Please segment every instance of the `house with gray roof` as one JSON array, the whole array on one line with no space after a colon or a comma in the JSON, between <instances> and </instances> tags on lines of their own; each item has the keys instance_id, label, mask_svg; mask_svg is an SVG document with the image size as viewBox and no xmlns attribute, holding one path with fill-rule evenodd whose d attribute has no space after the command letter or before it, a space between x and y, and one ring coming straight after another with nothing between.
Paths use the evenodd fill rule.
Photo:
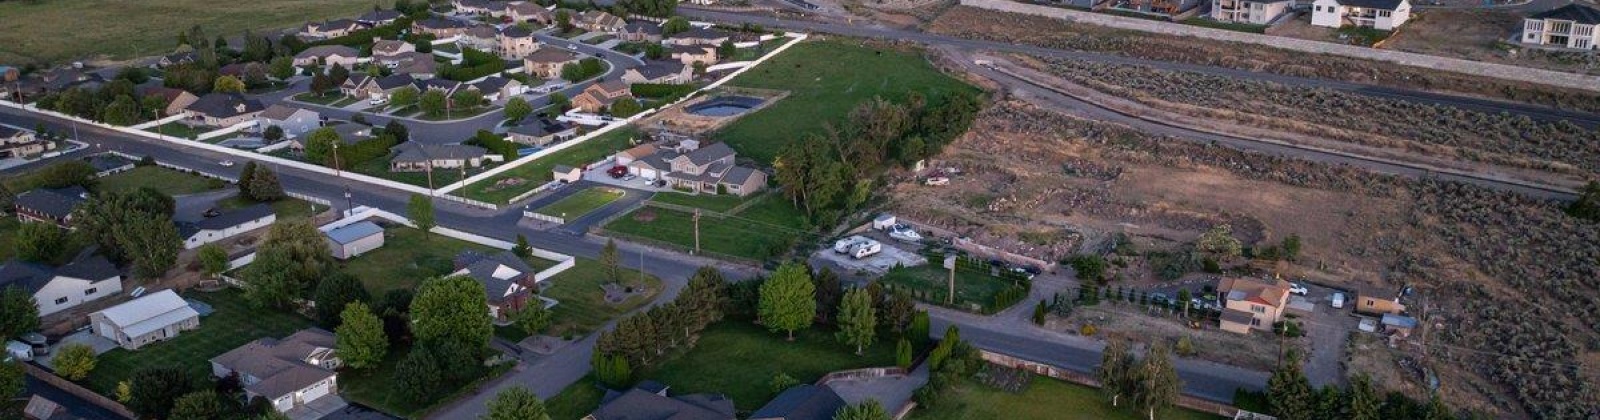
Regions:
<instances>
[{"instance_id":1,"label":"house with gray roof","mask_svg":"<svg viewBox=\"0 0 1600 420\"><path fill-rule=\"evenodd\" d=\"M234 236L270 225L276 221L275 211L268 204L257 204L243 208L226 211L217 216L206 218L197 222L177 222L180 237L184 238L184 249L194 249L209 243L220 241Z\"/></svg>"},{"instance_id":2,"label":"house with gray roof","mask_svg":"<svg viewBox=\"0 0 1600 420\"><path fill-rule=\"evenodd\" d=\"M626 166L630 173L649 180L663 179L673 188L703 194L720 194L725 193L745 196L762 190L767 184L767 174L757 169L735 164L736 153L725 144L720 142L698 147L687 151L659 146L653 153L642 156L618 156L619 161L627 160Z\"/></svg>"},{"instance_id":3,"label":"house with gray roof","mask_svg":"<svg viewBox=\"0 0 1600 420\"><path fill-rule=\"evenodd\" d=\"M340 45L321 45L308 48L293 57L293 65L301 67L320 65L326 67L331 67L337 64L349 69L353 68L360 60L360 52L351 47Z\"/></svg>"},{"instance_id":4,"label":"house with gray roof","mask_svg":"<svg viewBox=\"0 0 1600 420\"><path fill-rule=\"evenodd\" d=\"M245 391L248 399L265 398L277 412L284 413L322 398L336 398L338 387L336 369L343 365L336 351L336 339L333 333L317 328L307 328L282 339L261 338L210 359L212 375L219 378L236 375Z\"/></svg>"},{"instance_id":5,"label":"house with gray roof","mask_svg":"<svg viewBox=\"0 0 1600 420\"><path fill-rule=\"evenodd\" d=\"M481 167L487 161L500 161L502 157L496 154L490 154L482 147L460 144L430 144L414 141L410 141L394 147L395 154L391 161L391 172L420 172L434 170L452 170Z\"/></svg>"},{"instance_id":6,"label":"house with gray roof","mask_svg":"<svg viewBox=\"0 0 1600 420\"><path fill-rule=\"evenodd\" d=\"M202 96L188 106L185 110L189 113L189 118L185 121L190 124L214 127L229 127L255 119L258 114L265 110L265 106L259 101L236 93L219 93L213 92Z\"/></svg>"},{"instance_id":7,"label":"house with gray roof","mask_svg":"<svg viewBox=\"0 0 1600 420\"><path fill-rule=\"evenodd\" d=\"M385 25L393 23L398 19L404 15L399 12L394 10L374 10L363 14L356 19L357 22L369 27Z\"/></svg>"},{"instance_id":8,"label":"house with gray roof","mask_svg":"<svg viewBox=\"0 0 1600 420\"><path fill-rule=\"evenodd\" d=\"M663 60L652 60L646 62L643 66L627 69L621 79L624 83L633 84L685 84L693 81L693 68L677 61Z\"/></svg>"},{"instance_id":9,"label":"house with gray roof","mask_svg":"<svg viewBox=\"0 0 1600 420\"><path fill-rule=\"evenodd\" d=\"M826 385L819 386L808 384L803 384L785 390L751 415L748 420L832 420L838 410L848 405L836 392Z\"/></svg>"},{"instance_id":10,"label":"house with gray roof","mask_svg":"<svg viewBox=\"0 0 1600 420\"><path fill-rule=\"evenodd\" d=\"M267 127L278 126L283 132L285 138L298 138L320 127L322 117L320 113L308 109L278 104L274 104L257 115L257 129L264 131Z\"/></svg>"},{"instance_id":11,"label":"house with gray roof","mask_svg":"<svg viewBox=\"0 0 1600 420\"><path fill-rule=\"evenodd\" d=\"M31 131L0 125L0 159L37 155L56 148L57 143L39 138Z\"/></svg>"},{"instance_id":12,"label":"house with gray roof","mask_svg":"<svg viewBox=\"0 0 1600 420\"><path fill-rule=\"evenodd\" d=\"M484 286L487 296L487 304L490 314L500 323L508 321L509 314L522 309L531 302L543 304L536 296L538 285L534 275L536 271L519 257L509 252L501 252L489 254L466 250L454 259L455 270L451 275L472 278Z\"/></svg>"},{"instance_id":13,"label":"house with gray roof","mask_svg":"<svg viewBox=\"0 0 1600 420\"><path fill-rule=\"evenodd\" d=\"M384 246L384 229L371 221L362 221L325 231L324 235L332 256L341 260L349 259Z\"/></svg>"},{"instance_id":14,"label":"house with gray roof","mask_svg":"<svg viewBox=\"0 0 1600 420\"><path fill-rule=\"evenodd\" d=\"M72 186L58 189L41 188L28 191L18 195L13 202L14 211L19 220L25 222L35 222L52 223L64 229L72 226L73 211L89 198L89 192L81 186Z\"/></svg>"},{"instance_id":15,"label":"house with gray roof","mask_svg":"<svg viewBox=\"0 0 1600 420\"><path fill-rule=\"evenodd\" d=\"M625 25L622 30L617 33L617 37L625 42L650 42L652 43L661 42L662 38L662 30L660 25L653 22L643 21L635 21Z\"/></svg>"},{"instance_id":16,"label":"house with gray roof","mask_svg":"<svg viewBox=\"0 0 1600 420\"><path fill-rule=\"evenodd\" d=\"M111 340L126 350L137 350L146 345L175 338L185 331L199 328L199 312L170 288L145 295L139 298L90 314L90 325L94 334Z\"/></svg>"},{"instance_id":17,"label":"house with gray roof","mask_svg":"<svg viewBox=\"0 0 1600 420\"><path fill-rule=\"evenodd\" d=\"M1600 10L1592 6L1576 3L1572 3L1564 6L1535 14L1524 19L1521 40L1524 44L1585 50L1598 49L1596 41L1600 39Z\"/></svg>"},{"instance_id":18,"label":"house with gray roof","mask_svg":"<svg viewBox=\"0 0 1600 420\"><path fill-rule=\"evenodd\" d=\"M349 19L337 19L324 22L320 22L308 23L301 27L297 35L301 38L311 40L319 40L339 37L351 34L353 32L364 28L358 21Z\"/></svg>"},{"instance_id":19,"label":"house with gray roof","mask_svg":"<svg viewBox=\"0 0 1600 420\"><path fill-rule=\"evenodd\" d=\"M543 118L526 117L507 130L508 139L517 143L538 146L544 146L572 139L576 136L576 126L572 124Z\"/></svg>"},{"instance_id":20,"label":"house with gray roof","mask_svg":"<svg viewBox=\"0 0 1600 420\"><path fill-rule=\"evenodd\" d=\"M122 290L123 272L108 260L91 249L84 251L68 264L58 267L12 259L0 267L0 289L15 287L31 294L38 308L39 317L46 316L90 302L119 294Z\"/></svg>"},{"instance_id":21,"label":"house with gray roof","mask_svg":"<svg viewBox=\"0 0 1600 420\"><path fill-rule=\"evenodd\" d=\"M732 400L720 394L694 394L669 397L667 388L648 381L640 386L621 392L608 390L599 407L583 419L588 420L630 420L651 419L674 420L731 420L735 418L735 407Z\"/></svg>"},{"instance_id":22,"label":"house with gray roof","mask_svg":"<svg viewBox=\"0 0 1600 420\"><path fill-rule=\"evenodd\" d=\"M1314 0L1311 23L1315 26L1338 28L1346 26L1364 27L1387 31L1391 31L1401 26L1409 20L1411 5L1408 0Z\"/></svg>"},{"instance_id":23,"label":"house with gray roof","mask_svg":"<svg viewBox=\"0 0 1600 420\"><path fill-rule=\"evenodd\" d=\"M718 46L727 41L732 37L731 33L719 30L697 27L693 27L686 31L677 33L667 36L662 40L663 44L683 46L693 45Z\"/></svg>"}]
</instances>

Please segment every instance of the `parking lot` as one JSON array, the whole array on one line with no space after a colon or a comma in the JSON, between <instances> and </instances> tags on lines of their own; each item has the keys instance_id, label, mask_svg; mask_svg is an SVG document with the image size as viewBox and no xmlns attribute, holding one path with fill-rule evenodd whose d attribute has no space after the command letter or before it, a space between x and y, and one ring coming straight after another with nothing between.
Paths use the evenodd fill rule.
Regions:
<instances>
[{"instance_id":1,"label":"parking lot","mask_svg":"<svg viewBox=\"0 0 1600 420\"><path fill-rule=\"evenodd\" d=\"M886 233L870 230L856 235L879 242L881 246L879 253L858 259L844 253L836 252L832 241L825 243L811 256L810 261L813 266L829 268L843 277L859 281L880 276L896 266L909 267L928 264L927 259L916 252L921 248L920 244L907 242L891 238Z\"/></svg>"}]
</instances>

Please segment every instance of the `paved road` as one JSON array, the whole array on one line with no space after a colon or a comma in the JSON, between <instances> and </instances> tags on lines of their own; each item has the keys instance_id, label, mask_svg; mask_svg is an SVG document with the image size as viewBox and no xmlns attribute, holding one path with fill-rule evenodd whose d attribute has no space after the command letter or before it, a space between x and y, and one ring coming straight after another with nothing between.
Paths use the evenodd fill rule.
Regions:
<instances>
[{"instance_id":1,"label":"paved road","mask_svg":"<svg viewBox=\"0 0 1600 420\"><path fill-rule=\"evenodd\" d=\"M1218 67L1143 59L1100 53L1065 50L989 41L976 40L905 30L809 21L786 20L773 17L721 12L689 8L681 8L678 13L697 19L737 24L751 23L773 28L828 33L855 37L898 40L940 46L950 46L973 50L985 50L1023 53L1037 56L1117 64L1141 65L1165 69L1271 82L1300 87L1334 89L1385 98L1429 104L1449 106L1487 113L1508 113L1545 121L1565 120L1589 128L1600 127L1600 115L1557 109L1534 105L1329 80L1298 77Z\"/></svg>"}]
</instances>

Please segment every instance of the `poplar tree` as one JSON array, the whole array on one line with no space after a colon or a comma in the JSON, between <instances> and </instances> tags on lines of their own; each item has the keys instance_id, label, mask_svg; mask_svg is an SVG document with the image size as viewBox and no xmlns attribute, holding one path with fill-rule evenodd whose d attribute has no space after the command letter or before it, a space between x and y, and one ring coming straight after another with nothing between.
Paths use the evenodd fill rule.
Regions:
<instances>
[{"instance_id":1,"label":"poplar tree","mask_svg":"<svg viewBox=\"0 0 1600 420\"><path fill-rule=\"evenodd\" d=\"M876 340L877 315L871 301L871 297L865 289L855 288L845 293L838 312L838 323L839 327L838 338L841 342L855 346L857 356L862 355L865 347L869 346Z\"/></svg>"},{"instance_id":2,"label":"poplar tree","mask_svg":"<svg viewBox=\"0 0 1600 420\"><path fill-rule=\"evenodd\" d=\"M793 341L794 331L809 327L814 320L816 311L815 288L805 268L797 263L786 263L778 268L771 278L762 284L759 290L759 315L762 323L766 325L771 332L786 331L788 340Z\"/></svg>"}]
</instances>

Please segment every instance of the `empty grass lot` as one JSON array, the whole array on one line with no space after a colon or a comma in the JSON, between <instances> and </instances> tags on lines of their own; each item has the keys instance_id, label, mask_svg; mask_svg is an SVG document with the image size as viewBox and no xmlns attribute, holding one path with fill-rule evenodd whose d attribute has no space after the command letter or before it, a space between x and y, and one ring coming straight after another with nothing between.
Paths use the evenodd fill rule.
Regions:
<instances>
[{"instance_id":1,"label":"empty grass lot","mask_svg":"<svg viewBox=\"0 0 1600 420\"><path fill-rule=\"evenodd\" d=\"M355 17L378 2L389 8L393 1L351 0L266 0L221 3L210 0L117 1L90 0L0 1L0 16L6 17L0 25L0 62L19 64L31 62L58 62L101 56L120 59L168 53L175 47L176 32L197 25L202 26L211 39L219 35L236 36L248 28L260 34L266 30L292 27L307 22L339 17Z\"/></svg>"},{"instance_id":2,"label":"empty grass lot","mask_svg":"<svg viewBox=\"0 0 1600 420\"><path fill-rule=\"evenodd\" d=\"M821 133L825 123L839 126L859 103L878 97L893 101L902 101L914 90L930 97L942 97L958 91L977 92L976 88L943 74L927 62L919 50L872 49L850 41L817 41L799 44L733 80L733 86L791 91L785 99L735 121L715 134L715 138L726 142L743 156L769 165L786 144L810 133Z\"/></svg>"},{"instance_id":3,"label":"empty grass lot","mask_svg":"<svg viewBox=\"0 0 1600 420\"><path fill-rule=\"evenodd\" d=\"M449 274L453 269L453 259L462 251L471 250L485 252L499 252L493 248L435 234L427 237L421 230L403 227L385 229L385 242L382 247L342 263L342 271L360 279L372 296L379 296L393 289L413 289L424 279Z\"/></svg>"},{"instance_id":4,"label":"empty grass lot","mask_svg":"<svg viewBox=\"0 0 1600 420\"><path fill-rule=\"evenodd\" d=\"M549 287L540 291L540 295L558 300L559 304L552 309L553 317L551 325L545 330L545 334L560 337L570 334L575 337L583 336L598 329L606 323L646 305L662 290L662 281L655 276L647 275L641 279L639 271L622 269L622 284L646 290L618 304L612 304L605 301L601 286L608 282L598 261L587 259L577 259L573 267L549 279ZM510 330L500 330L497 335L512 341L519 341L527 336L520 328L511 327ZM625 253L621 256L626 260L630 255ZM631 256L637 259L637 253Z\"/></svg>"},{"instance_id":5,"label":"empty grass lot","mask_svg":"<svg viewBox=\"0 0 1600 420\"><path fill-rule=\"evenodd\" d=\"M603 187L596 187L582 190L536 210L537 213L569 219L575 219L615 201L623 196L624 192L616 189Z\"/></svg>"},{"instance_id":6,"label":"empty grass lot","mask_svg":"<svg viewBox=\"0 0 1600 420\"><path fill-rule=\"evenodd\" d=\"M856 356L854 347L839 343L831 329L813 328L795 333L795 342L786 341L783 333L769 332L763 327L744 321L729 320L714 325L703 332L694 349L678 356L639 377L660 381L670 386L675 394L720 393L731 398L739 410L755 410L775 396L769 385L773 377L781 372L803 383L811 383L832 371L872 367L894 366L894 341L883 340L866 349L865 355Z\"/></svg>"},{"instance_id":7,"label":"empty grass lot","mask_svg":"<svg viewBox=\"0 0 1600 420\"><path fill-rule=\"evenodd\" d=\"M707 194L693 195L668 191L659 193L653 196L650 201L682 206L695 207L716 212L725 213L748 200L759 196L742 197L730 194L718 195L711 195Z\"/></svg>"},{"instance_id":8,"label":"empty grass lot","mask_svg":"<svg viewBox=\"0 0 1600 420\"><path fill-rule=\"evenodd\" d=\"M210 359L256 339L269 337L280 338L313 325L310 320L290 312L267 308L253 308L237 290L229 289L213 293L186 292L185 297L199 300L213 306L215 313L201 318L199 329L183 332L172 340L150 344L137 351L114 349L100 356L92 373L84 382L89 388L104 395L113 395L117 382L130 378L135 371L144 366L178 366L188 371L198 382L210 376ZM198 383L211 383L207 380Z\"/></svg>"},{"instance_id":9,"label":"empty grass lot","mask_svg":"<svg viewBox=\"0 0 1600 420\"><path fill-rule=\"evenodd\" d=\"M177 122L172 122L154 127L146 128L145 131L165 136L177 137L189 139L194 139L206 130L197 128Z\"/></svg>"},{"instance_id":10,"label":"empty grass lot","mask_svg":"<svg viewBox=\"0 0 1600 420\"><path fill-rule=\"evenodd\" d=\"M787 200L775 193L769 193L765 196L749 198L760 201L728 216L703 212L699 231L701 250L732 257L759 261L785 253L806 234L808 228L802 213ZM684 211L651 206L645 206L606 225L606 230L626 236L662 242L688 249L694 248L695 230L692 213ZM667 202L714 211L733 208L743 202L735 199L715 196L673 197L681 194L661 193L655 197L670 197Z\"/></svg>"},{"instance_id":11,"label":"empty grass lot","mask_svg":"<svg viewBox=\"0 0 1600 420\"><path fill-rule=\"evenodd\" d=\"M885 285L909 291L919 300L944 306L947 301L949 272L934 261L932 264L891 270L878 280ZM974 304L986 308L994 302L995 295L1013 285L1011 281L984 273L966 270L956 270L956 304L964 309L968 309ZM993 308L997 310L1004 308Z\"/></svg>"},{"instance_id":12,"label":"empty grass lot","mask_svg":"<svg viewBox=\"0 0 1600 420\"><path fill-rule=\"evenodd\" d=\"M1140 420L1148 417L1131 409L1127 403L1120 408L1112 407L1096 389L1045 377L1035 377L1023 392L1014 394L971 381L961 381L936 405L930 408L918 408L912 412L910 418L914 420L1056 420ZM1160 420L1196 420L1221 418L1193 411L1174 408L1159 416Z\"/></svg>"},{"instance_id":13,"label":"empty grass lot","mask_svg":"<svg viewBox=\"0 0 1600 420\"><path fill-rule=\"evenodd\" d=\"M96 191L104 193L118 193L134 191L142 187L148 187L172 196L192 194L228 187L226 182L156 166L140 166L131 170L99 178L95 187Z\"/></svg>"},{"instance_id":14,"label":"empty grass lot","mask_svg":"<svg viewBox=\"0 0 1600 420\"><path fill-rule=\"evenodd\" d=\"M628 147L629 142L638 132L637 128L630 126L619 128L602 135L511 169L501 174L467 186L459 191L466 198L497 204L504 204L510 199L548 182L553 179L552 168L557 165L566 165L576 167L592 163ZM496 183L512 178L521 179L523 183L513 186L500 186Z\"/></svg>"}]
</instances>

